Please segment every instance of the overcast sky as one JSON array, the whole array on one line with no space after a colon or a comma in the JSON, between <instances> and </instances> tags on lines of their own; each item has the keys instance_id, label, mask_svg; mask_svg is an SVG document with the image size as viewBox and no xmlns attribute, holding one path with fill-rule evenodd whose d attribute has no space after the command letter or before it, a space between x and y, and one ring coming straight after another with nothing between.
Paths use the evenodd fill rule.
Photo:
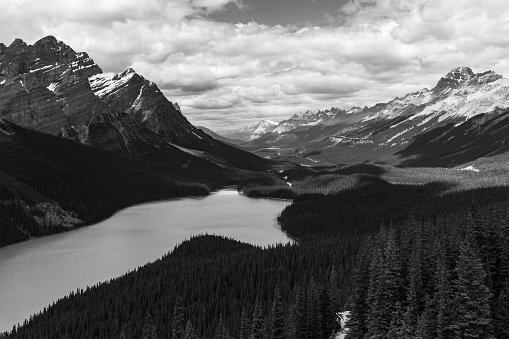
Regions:
<instances>
[{"instance_id":1,"label":"overcast sky","mask_svg":"<svg viewBox=\"0 0 509 339\"><path fill-rule=\"evenodd\" d=\"M426 87L430 88L451 69L458 66L470 66L476 73L491 69L509 78L509 0L117 0L1 0L0 21L0 41L8 45L18 36L30 45L45 35L54 35L78 51L86 51L107 72L119 72L130 66L158 85L170 100L178 103L191 122L215 129L253 124L263 118L281 120L304 110L372 105Z\"/></svg>"}]
</instances>

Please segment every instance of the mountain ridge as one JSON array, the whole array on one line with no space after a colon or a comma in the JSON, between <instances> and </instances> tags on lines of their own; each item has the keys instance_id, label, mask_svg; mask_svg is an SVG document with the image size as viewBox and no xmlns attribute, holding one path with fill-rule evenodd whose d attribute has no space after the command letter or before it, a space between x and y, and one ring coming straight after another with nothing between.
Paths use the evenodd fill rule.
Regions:
<instances>
[{"instance_id":1,"label":"mountain ridge","mask_svg":"<svg viewBox=\"0 0 509 339\"><path fill-rule=\"evenodd\" d=\"M492 71L474 73L469 67L456 67L439 79L435 87L406 94L387 102L364 108L356 107L346 110L333 107L329 110L307 111L280 122L276 128L257 139L241 145L259 154L277 160L293 159L302 163L312 165L318 161L322 164L346 161L384 161L395 164L410 163L405 157L416 156L404 150L426 132L451 124L455 128L472 119L478 121L471 124L471 129L478 123L481 115L500 115L509 107L509 80ZM465 133L465 139L474 137L474 133ZM267 154L267 148L277 148L272 154ZM484 153L491 154L497 150L488 148ZM306 154L316 154L310 162ZM427 147L440 141L434 138ZM448 131L452 135L457 135L452 131ZM423 139L419 139L422 148ZM420 155L426 150L419 150ZM441 166L447 165L441 161ZM491 147L496 147L494 142Z\"/></svg>"}]
</instances>

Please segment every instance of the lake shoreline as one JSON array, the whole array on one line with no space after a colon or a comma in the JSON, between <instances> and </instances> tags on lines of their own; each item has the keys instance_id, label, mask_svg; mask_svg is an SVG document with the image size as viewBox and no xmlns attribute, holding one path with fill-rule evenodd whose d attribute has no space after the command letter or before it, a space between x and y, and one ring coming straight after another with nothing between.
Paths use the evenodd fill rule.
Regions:
<instances>
[{"instance_id":1,"label":"lake shoreline","mask_svg":"<svg viewBox=\"0 0 509 339\"><path fill-rule=\"evenodd\" d=\"M163 257L184 241L196 235L203 234L222 236L263 248L281 243L299 243L284 231L277 222L277 218L290 201L262 198L250 198L238 192L235 185L213 191L208 196L180 197L134 205L119 211L106 220L60 233L35 238L0 248L0 298L3 302L0 306L0 331L11 329L13 323L21 323L26 318L78 288L84 288L109 281ZM83 232L67 233L87 227Z\"/></svg>"}]
</instances>

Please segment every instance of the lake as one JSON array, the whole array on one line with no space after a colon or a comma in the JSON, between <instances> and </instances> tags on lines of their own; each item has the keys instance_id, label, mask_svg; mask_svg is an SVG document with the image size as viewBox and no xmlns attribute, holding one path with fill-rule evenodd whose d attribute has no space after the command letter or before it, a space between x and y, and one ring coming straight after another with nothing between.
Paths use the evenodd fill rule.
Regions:
<instances>
[{"instance_id":1,"label":"lake","mask_svg":"<svg viewBox=\"0 0 509 339\"><path fill-rule=\"evenodd\" d=\"M8 246L0 249L0 332L12 329L13 324L21 323L27 318L77 288L85 288L121 275L140 266L158 259L178 244L194 235L207 233L221 235L234 238L240 241L262 246L292 241L277 225L276 219L289 201L266 199L252 199L239 194L233 189L226 189L214 193L206 197L173 199L168 201L138 205L123 210L103 222L69 232L36 239Z\"/></svg>"}]
</instances>

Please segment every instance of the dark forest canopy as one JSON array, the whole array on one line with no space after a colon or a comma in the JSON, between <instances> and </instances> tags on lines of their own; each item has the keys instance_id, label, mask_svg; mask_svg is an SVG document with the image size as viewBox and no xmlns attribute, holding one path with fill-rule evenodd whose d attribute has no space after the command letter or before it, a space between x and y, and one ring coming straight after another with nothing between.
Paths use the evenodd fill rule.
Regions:
<instances>
[{"instance_id":1,"label":"dark forest canopy","mask_svg":"<svg viewBox=\"0 0 509 339\"><path fill-rule=\"evenodd\" d=\"M50 203L57 205L71 216L80 220L77 226L93 223L111 216L116 211L139 203L185 196L202 196L227 185L233 185L249 182L281 181L268 172L256 172L232 168L223 168L198 158L193 158L189 166L181 166L183 152L179 151L169 158L170 163L165 164L140 161L97 148L83 145L72 141L26 129L10 124L11 137L0 141L0 247L36 236L56 233L67 229L45 216L44 209L41 204ZM40 217L38 222L35 217Z\"/></svg>"},{"instance_id":2,"label":"dark forest canopy","mask_svg":"<svg viewBox=\"0 0 509 339\"><path fill-rule=\"evenodd\" d=\"M381 238L388 238L388 229L402 229L398 225L415 224L416 229L428 227L419 232L433 238L434 227L448 236L454 236L461 229L462 221L472 210L477 211L477 218L488 218L495 205L496 216L506 220L499 226L507 232L506 214L509 198L509 188L480 189L458 193L442 194L446 187L439 183L420 186L391 185L380 179L368 177L363 185L337 194L329 195L303 195L296 198L293 204L284 211L280 218L282 226L290 235L299 239L299 245L281 245L264 249L214 236L196 237L178 246L164 258L105 284L74 293L59 301L10 334L8 338L52 338L56 337L97 338L269 338L282 333L282 338L328 338L332 332L338 330L334 312L357 307L355 296L361 284L354 277L354 267L365 267L364 254L357 258L358 249L369 235L375 240L382 224ZM400 239L406 239L405 260L410 260L417 242L412 241L413 230ZM504 277L495 269L491 274L492 281L500 284ZM489 235L492 239L484 242L505 241L498 231ZM499 286L495 294L504 303L503 285ZM401 294L399 308L407 307L405 294ZM453 271L459 254L449 262ZM490 315L493 326L500 315ZM426 297L421 295L419 305L425 305ZM496 258L503 259L503 253L498 253ZM502 330L494 327L493 334ZM426 243L426 248L432 248L431 243Z\"/></svg>"}]
</instances>

